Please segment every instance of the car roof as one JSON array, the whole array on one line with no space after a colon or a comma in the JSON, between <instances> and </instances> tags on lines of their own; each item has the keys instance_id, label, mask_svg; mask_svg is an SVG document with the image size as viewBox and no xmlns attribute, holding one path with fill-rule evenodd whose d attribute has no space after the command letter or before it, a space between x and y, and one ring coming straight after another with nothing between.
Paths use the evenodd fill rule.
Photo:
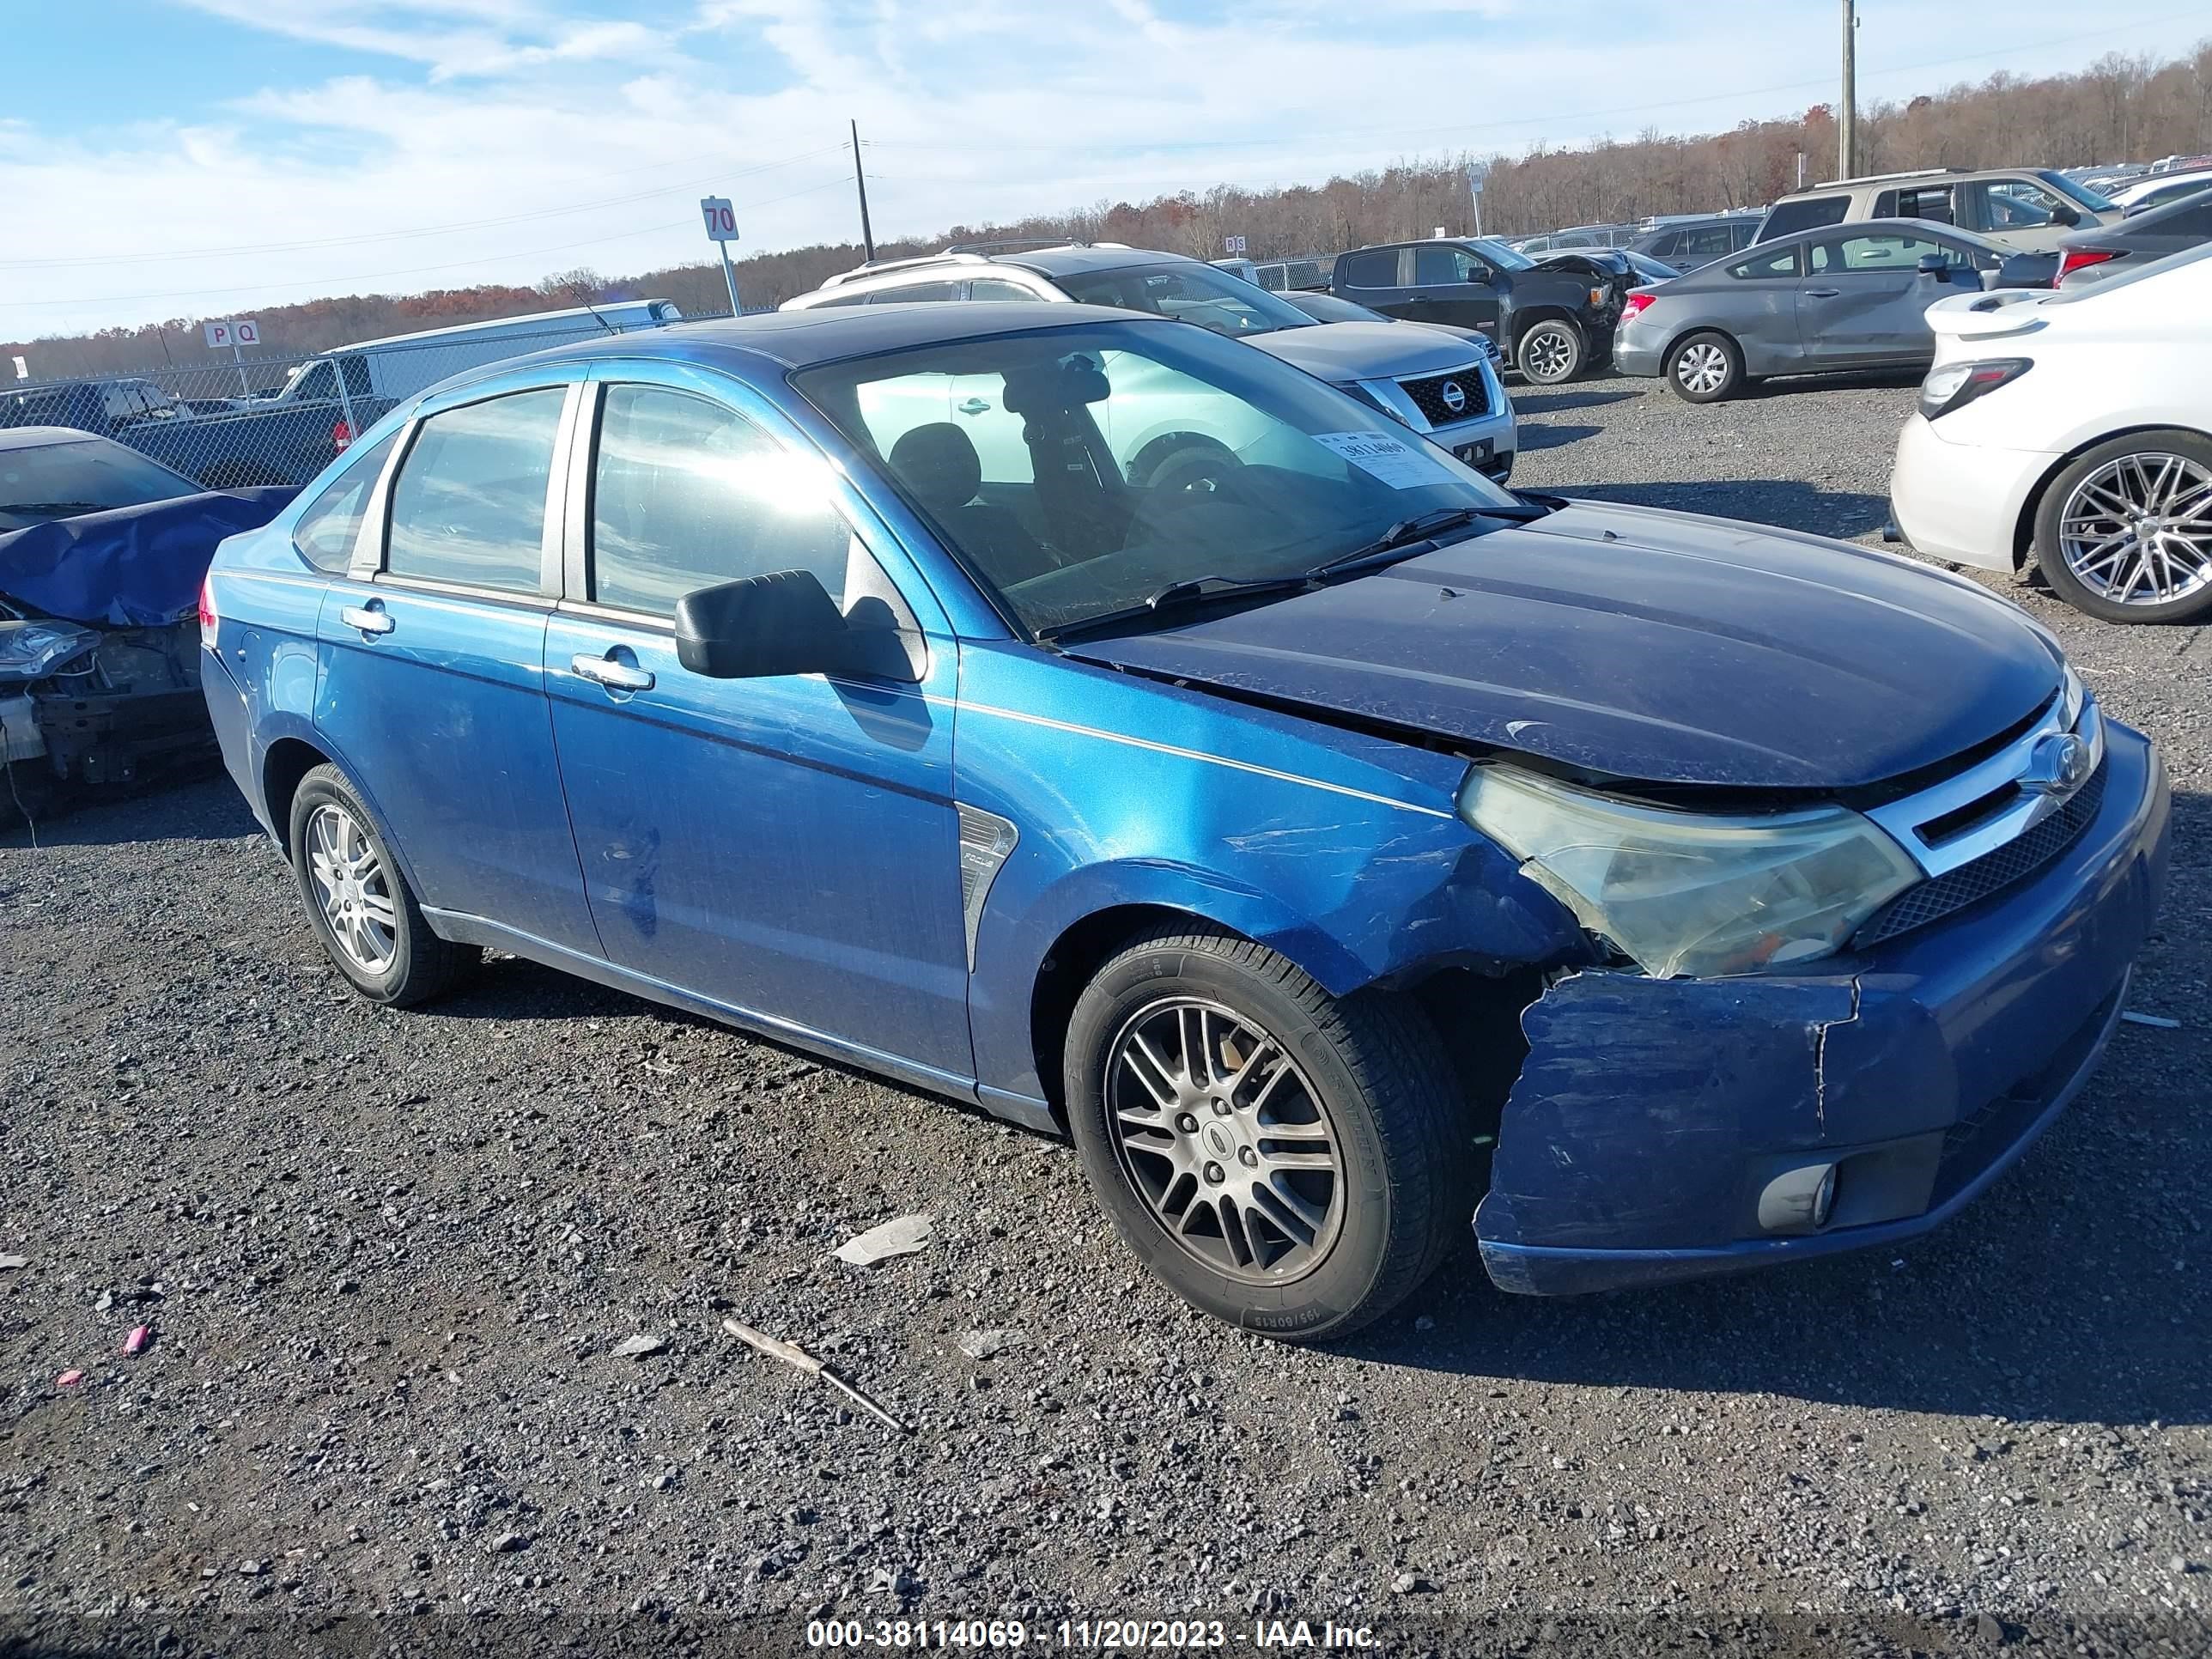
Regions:
<instances>
[{"instance_id":1,"label":"car roof","mask_svg":"<svg viewBox=\"0 0 2212 1659\"><path fill-rule=\"evenodd\" d=\"M790 370L913 347L1041 330L1106 323L1177 326L1172 320L1110 307L1039 301L971 305L923 302L816 307L673 325L569 343L491 367L503 370L521 364L637 357L711 362L738 352L764 358Z\"/></svg>"},{"instance_id":2,"label":"car roof","mask_svg":"<svg viewBox=\"0 0 2212 1659\"><path fill-rule=\"evenodd\" d=\"M1846 221L1785 234L1753 244L1741 251L1747 258L1756 257L1761 251L1847 234L1924 234L1932 233L1996 252L2010 253L2019 250L2005 248L1978 233L1954 224L1915 218L1891 217Z\"/></svg>"},{"instance_id":3,"label":"car roof","mask_svg":"<svg viewBox=\"0 0 2212 1659\"><path fill-rule=\"evenodd\" d=\"M97 434L71 428L54 426L23 426L0 429L0 451L42 447L76 442L102 443L109 441Z\"/></svg>"},{"instance_id":4,"label":"car roof","mask_svg":"<svg viewBox=\"0 0 2212 1659\"><path fill-rule=\"evenodd\" d=\"M1205 263L1182 255L1155 250L1119 246L1071 246L989 254L992 263L1015 265L1048 276L1122 269L1151 264L1194 264Z\"/></svg>"}]
</instances>

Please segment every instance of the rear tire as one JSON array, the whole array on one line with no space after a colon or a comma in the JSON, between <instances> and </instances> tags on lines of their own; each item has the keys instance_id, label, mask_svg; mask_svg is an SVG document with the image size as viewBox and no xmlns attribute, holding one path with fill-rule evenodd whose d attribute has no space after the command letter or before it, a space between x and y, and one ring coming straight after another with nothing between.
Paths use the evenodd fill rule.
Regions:
<instances>
[{"instance_id":1,"label":"rear tire","mask_svg":"<svg viewBox=\"0 0 2212 1659\"><path fill-rule=\"evenodd\" d=\"M2212 616L2212 439L2185 429L2156 429L2124 435L2093 447L2061 471L2045 489L2037 511L2034 538L2037 564L2052 592L2087 615L2118 623L2189 623ZM2176 591L2171 598L2156 597L2160 584Z\"/></svg>"},{"instance_id":2,"label":"rear tire","mask_svg":"<svg viewBox=\"0 0 2212 1659\"><path fill-rule=\"evenodd\" d=\"M361 995L389 1006L412 1006L441 995L482 958L480 949L445 941L430 929L381 833L343 771L326 763L306 772L293 798L289 828L295 873L316 934L336 966Z\"/></svg>"},{"instance_id":3,"label":"rear tire","mask_svg":"<svg viewBox=\"0 0 2212 1659\"><path fill-rule=\"evenodd\" d=\"M1571 321L1549 318L1533 325L1522 336L1516 350L1516 362L1525 380L1534 385L1556 386L1572 380L1583 370L1587 347L1581 331Z\"/></svg>"},{"instance_id":4,"label":"rear tire","mask_svg":"<svg viewBox=\"0 0 2212 1659\"><path fill-rule=\"evenodd\" d=\"M1675 345L1668 354L1665 368L1667 382L1677 396L1692 404L1703 404L1725 400L1737 394L1747 384L1741 350L1732 338L1717 331L1704 331L1688 336Z\"/></svg>"},{"instance_id":5,"label":"rear tire","mask_svg":"<svg viewBox=\"0 0 2212 1659\"><path fill-rule=\"evenodd\" d=\"M1381 1316L1413 1291L1464 1234L1474 1202L1473 1146L1448 1059L1432 1027L1407 998L1370 991L1336 1000L1289 960L1255 943L1217 932L1169 927L1139 939L1109 961L1079 997L1066 1035L1063 1079L1072 1130L1088 1178L1121 1238L1152 1274L1197 1308L1236 1326L1289 1340L1340 1338Z\"/></svg>"}]
</instances>

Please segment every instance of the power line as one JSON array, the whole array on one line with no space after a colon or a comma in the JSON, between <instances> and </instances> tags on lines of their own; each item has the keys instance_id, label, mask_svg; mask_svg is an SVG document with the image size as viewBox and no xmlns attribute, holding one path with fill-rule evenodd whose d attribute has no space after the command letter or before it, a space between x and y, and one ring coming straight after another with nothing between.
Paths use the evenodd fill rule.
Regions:
<instances>
[{"instance_id":1,"label":"power line","mask_svg":"<svg viewBox=\"0 0 2212 1659\"><path fill-rule=\"evenodd\" d=\"M354 284L481 265L494 260L530 258L616 242L696 225L696 218L656 224L606 236L539 248L490 253L443 264L349 276L298 277L273 283L184 291L167 290L143 294L88 296L9 302L10 307L27 308L70 305L88 306L147 301L164 301L272 292L277 289ZM779 196L736 205L745 211L848 183L842 174Z\"/></svg>"},{"instance_id":2,"label":"power line","mask_svg":"<svg viewBox=\"0 0 2212 1659\"><path fill-rule=\"evenodd\" d=\"M841 142L789 157L732 171L723 169L665 186L555 208L447 224L316 239L173 252L0 261L0 269L51 269L173 262L252 253L293 252L404 240L490 228L597 210L682 192L700 184L753 175L848 149L848 143Z\"/></svg>"},{"instance_id":3,"label":"power line","mask_svg":"<svg viewBox=\"0 0 2212 1659\"><path fill-rule=\"evenodd\" d=\"M1540 125L1559 126L1568 123L1605 121L1613 118L1832 86L1832 76L1657 102L1481 123L1407 127L1385 124L1217 140L1038 144L1010 139L981 143L938 143L923 141L865 140L867 148L969 151L1098 152L1169 153L1303 143L1314 139L1370 134L1408 136L1442 133L1474 133ZM1919 72L2089 40L2106 40L2118 32L2197 17L2202 12L2195 9L2111 24L2095 30L2027 42L1997 49L1863 72L1860 79Z\"/></svg>"}]
</instances>

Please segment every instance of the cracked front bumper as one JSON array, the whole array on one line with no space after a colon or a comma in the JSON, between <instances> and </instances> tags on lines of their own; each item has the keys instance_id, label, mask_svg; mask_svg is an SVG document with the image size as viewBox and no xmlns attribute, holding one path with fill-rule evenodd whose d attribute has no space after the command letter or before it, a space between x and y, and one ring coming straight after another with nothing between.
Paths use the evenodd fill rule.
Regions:
<instances>
[{"instance_id":1,"label":"cracked front bumper","mask_svg":"<svg viewBox=\"0 0 2212 1659\"><path fill-rule=\"evenodd\" d=\"M1522 1014L1531 1050L1503 1111L1490 1186L1474 1224L1489 1275L1507 1291L1560 1295L1690 1278L1901 1242L1937 1226L1986 1188L2060 1112L2093 1073L2121 1011L2131 966L2156 912L2167 853L2168 789L2154 749L2139 732L2107 721L2108 782L2099 814L2068 850L2033 876L1969 908L1858 956L1835 958L1829 975L1660 981L1630 973L1586 972L1562 980ZM1822 1162L1837 1166L1833 1215L1824 1230L1777 1237L1760 1226L1759 1194L1778 1173Z\"/></svg>"}]
</instances>

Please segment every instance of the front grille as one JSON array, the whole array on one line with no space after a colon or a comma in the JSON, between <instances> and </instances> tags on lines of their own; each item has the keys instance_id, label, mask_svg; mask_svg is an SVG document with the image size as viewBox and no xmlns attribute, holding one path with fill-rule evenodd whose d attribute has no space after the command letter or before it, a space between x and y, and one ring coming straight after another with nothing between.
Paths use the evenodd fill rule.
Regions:
<instances>
[{"instance_id":1,"label":"front grille","mask_svg":"<svg viewBox=\"0 0 2212 1659\"><path fill-rule=\"evenodd\" d=\"M1471 365L1467 370L1399 381L1400 386L1432 426L1444 426L1486 415L1489 410L1484 379L1478 368ZM1449 384L1458 386L1464 400L1462 407L1455 410L1447 404L1444 387Z\"/></svg>"},{"instance_id":2,"label":"front grille","mask_svg":"<svg viewBox=\"0 0 2212 1659\"><path fill-rule=\"evenodd\" d=\"M1991 895L2036 872L2063 852L2085 830L2099 811L2106 781L2106 768L2102 763L2090 779L2053 814L2007 843L1899 895L1863 924L1852 940L1856 948L1865 949L1940 919Z\"/></svg>"}]
</instances>

